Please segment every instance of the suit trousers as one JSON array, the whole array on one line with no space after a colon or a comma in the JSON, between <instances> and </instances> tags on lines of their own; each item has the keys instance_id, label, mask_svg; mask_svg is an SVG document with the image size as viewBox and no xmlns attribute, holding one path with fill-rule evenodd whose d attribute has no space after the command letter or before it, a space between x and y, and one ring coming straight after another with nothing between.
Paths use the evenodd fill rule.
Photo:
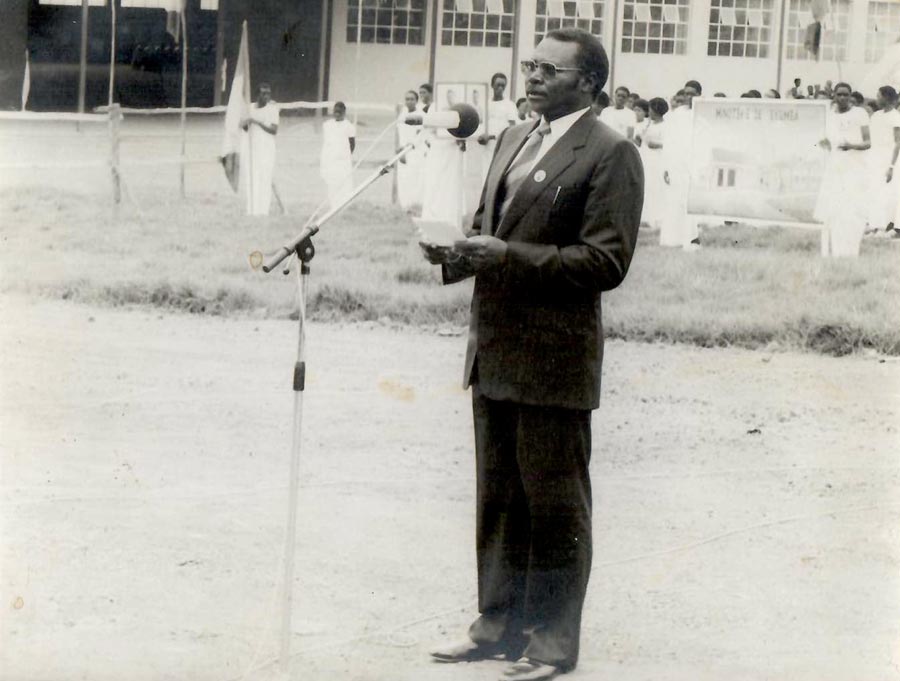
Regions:
<instances>
[{"instance_id":1,"label":"suit trousers","mask_svg":"<svg viewBox=\"0 0 900 681\"><path fill-rule=\"evenodd\" d=\"M477 474L477 562L480 617L470 626L469 635L474 642L497 644L513 659L521 655L568 670L575 667L578 656L582 607L589 577L592 555L589 462L591 450L591 411L539 406L489 399L479 392L477 382L473 387L473 403Z\"/></svg>"}]
</instances>

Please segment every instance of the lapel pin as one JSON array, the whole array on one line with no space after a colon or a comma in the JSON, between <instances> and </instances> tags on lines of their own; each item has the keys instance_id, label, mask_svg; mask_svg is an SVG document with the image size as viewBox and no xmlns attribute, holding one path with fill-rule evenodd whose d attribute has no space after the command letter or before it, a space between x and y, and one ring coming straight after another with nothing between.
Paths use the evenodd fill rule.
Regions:
<instances>
[{"instance_id":1,"label":"lapel pin","mask_svg":"<svg viewBox=\"0 0 900 681\"><path fill-rule=\"evenodd\" d=\"M534 181L538 182L539 183L544 181L546 177L546 172L543 170L539 170L535 173L534 177Z\"/></svg>"}]
</instances>

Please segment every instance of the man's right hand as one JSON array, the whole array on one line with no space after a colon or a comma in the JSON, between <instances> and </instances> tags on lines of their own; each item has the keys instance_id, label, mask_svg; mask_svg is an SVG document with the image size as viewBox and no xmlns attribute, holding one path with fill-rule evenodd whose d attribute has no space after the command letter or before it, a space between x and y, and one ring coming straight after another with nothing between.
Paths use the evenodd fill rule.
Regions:
<instances>
[{"instance_id":1,"label":"man's right hand","mask_svg":"<svg viewBox=\"0 0 900 681\"><path fill-rule=\"evenodd\" d=\"M423 242L419 242L420 247L426 260L433 265L439 265L447 263L451 258L452 247L435 245Z\"/></svg>"}]
</instances>

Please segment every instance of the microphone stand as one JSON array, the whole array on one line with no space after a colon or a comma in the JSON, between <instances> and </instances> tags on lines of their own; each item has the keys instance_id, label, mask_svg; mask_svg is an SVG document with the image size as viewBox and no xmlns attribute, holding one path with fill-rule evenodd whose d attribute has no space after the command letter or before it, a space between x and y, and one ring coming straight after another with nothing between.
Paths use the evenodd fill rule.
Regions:
<instances>
[{"instance_id":1,"label":"microphone stand","mask_svg":"<svg viewBox=\"0 0 900 681\"><path fill-rule=\"evenodd\" d=\"M269 273L295 252L301 265L298 277L299 288L299 328L297 358L293 371L294 412L289 480L289 492L286 527L282 589L281 630L279 656L280 672L287 677L290 650L294 570L294 561L299 493L299 470L301 447L303 396L306 374L305 349L306 306L311 262L315 254L312 238L326 222L332 219L376 180L390 172L394 165L416 147L410 142L342 200L340 204L332 208L314 223L304 227L298 235L266 260L262 267L264 272Z\"/></svg>"}]
</instances>

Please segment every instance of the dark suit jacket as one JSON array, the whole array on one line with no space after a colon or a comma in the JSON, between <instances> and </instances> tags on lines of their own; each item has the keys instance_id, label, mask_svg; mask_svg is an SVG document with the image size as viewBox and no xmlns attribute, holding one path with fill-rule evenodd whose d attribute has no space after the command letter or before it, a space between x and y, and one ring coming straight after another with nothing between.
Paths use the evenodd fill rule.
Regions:
<instances>
[{"instance_id":1,"label":"dark suit jacket","mask_svg":"<svg viewBox=\"0 0 900 681\"><path fill-rule=\"evenodd\" d=\"M600 293L620 285L627 272L636 243L643 199L643 169L636 146L598 120L589 110L559 139L523 181L500 226L495 224L499 208L497 195L503 175L535 124L525 123L502 131L473 223L473 233L493 235L508 242L507 259L502 266L476 274L464 382L466 388L476 380L480 391L491 399L575 409L594 409L599 403L603 342ZM444 283L454 283L474 273L463 264L450 264L443 267Z\"/></svg>"}]
</instances>

